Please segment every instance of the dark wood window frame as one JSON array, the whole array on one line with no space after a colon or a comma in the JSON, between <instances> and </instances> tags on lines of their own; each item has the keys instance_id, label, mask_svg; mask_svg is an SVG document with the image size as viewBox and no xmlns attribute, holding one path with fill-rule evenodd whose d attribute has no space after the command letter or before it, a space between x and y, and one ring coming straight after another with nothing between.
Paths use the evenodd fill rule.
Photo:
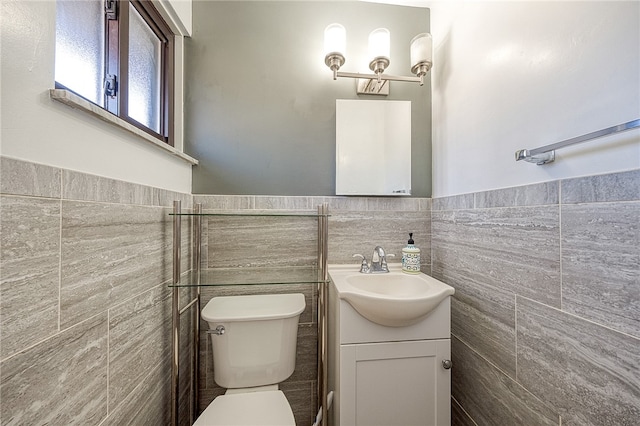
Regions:
<instances>
[{"instance_id":1,"label":"dark wood window frame","mask_svg":"<svg viewBox=\"0 0 640 426\"><path fill-rule=\"evenodd\" d=\"M108 75L115 76L116 93L112 97L104 93L104 109L167 144L174 147L174 107L173 102L175 90L174 85L175 66L174 55L174 34L150 0L113 0L115 12L112 7L108 8L109 0L102 0L105 7L105 82ZM160 131L157 132L132 118L128 115L128 82L129 22L129 5L133 6L156 36L161 41L161 63L160 70L161 74L160 113ZM56 82L56 88L72 90Z\"/></svg>"}]
</instances>

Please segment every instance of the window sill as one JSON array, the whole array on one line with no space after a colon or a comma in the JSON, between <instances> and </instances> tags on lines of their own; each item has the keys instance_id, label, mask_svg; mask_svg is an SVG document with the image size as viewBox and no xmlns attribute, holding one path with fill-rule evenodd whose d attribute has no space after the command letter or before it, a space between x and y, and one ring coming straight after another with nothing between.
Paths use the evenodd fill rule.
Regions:
<instances>
[{"instance_id":1,"label":"window sill","mask_svg":"<svg viewBox=\"0 0 640 426\"><path fill-rule=\"evenodd\" d=\"M140 129L92 103L68 90L58 89L50 89L50 98L73 108L84 111L102 120L125 130L139 137L174 156L175 156L192 165L197 165L199 161L160 141Z\"/></svg>"}]
</instances>

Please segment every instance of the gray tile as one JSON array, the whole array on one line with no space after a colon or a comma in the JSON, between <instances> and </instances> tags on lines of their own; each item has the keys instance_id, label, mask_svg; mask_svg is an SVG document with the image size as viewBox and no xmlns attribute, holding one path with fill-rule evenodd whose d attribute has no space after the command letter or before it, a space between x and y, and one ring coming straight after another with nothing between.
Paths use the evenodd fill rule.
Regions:
<instances>
[{"instance_id":1,"label":"gray tile","mask_svg":"<svg viewBox=\"0 0 640 426\"><path fill-rule=\"evenodd\" d=\"M314 397L313 387L316 386L315 382L304 381L306 382L287 382L280 384L279 388L283 391L293 411L296 425L310 425L314 423L316 413L314 413L316 404Z\"/></svg>"},{"instance_id":2,"label":"gray tile","mask_svg":"<svg viewBox=\"0 0 640 426\"><path fill-rule=\"evenodd\" d=\"M180 226L181 228L181 274L191 270L193 266L192 263L192 237L194 221L193 216L181 216ZM168 215L173 210L165 210L163 217L163 222L162 226L164 234L161 235L163 243L167 243L164 250L165 258L162 265L169 268L171 275L166 277L166 279L173 278L173 216Z\"/></svg>"},{"instance_id":3,"label":"gray tile","mask_svg":"<svg viewBox=\"0 0 640 426\"><path fill-rule=\"evenodd\" d=\"M3 359L43 339L52 335L58 331L58 310L60 243L60 201L10 196L1 196L0 202L0 268L2 272L0 278L0 333L2 340L0 347L0 359Z\"/></svg>"},{"instance_id":4,"label":"gray tile","mask_svg":"<svg viewBox=\"0 0 640 426\"><path fill-rule=\"evenodd\" d=\"M559 206L543 206L541 207L529 207L444 211L432 212L432 244L433 248L432 259L433 274L447 270L456 271L470 281L491 286L535 299L553 306L560 306L561 287L560 282L560 249Z\"/></svg>"},{"instance_id":5,"label":"gray tile","mask_svg":"<svg viewBox=\"0 0 640 426\"><path fill-rule=\"evenodd\" d=\"M193 328L192 315L186 314L181 315L180 324L179 380L179 387L178 391L179 397L179 404L178 411L179 425L191 426L191 400L192 396L191 381L193 370L193 366L192 362L193 356L193 347L192 332ZM165 353L170 353L168 346Z\"/></svg>"},{"instance_id":6,"label":"gray tile","mask_svg":"<svg viewBox=\"0 0 640 426\"><path fill-rule=\"evenodd\" d=\"M418 199L419 203L419 210L424 211L430 212L432 209L432 199L430 198L420 198Z\"/></svg>"},{"instance_id":7,"label":"gray tile","mask_svg":"<svg viewBox=\"0 0 640 426\"><path fill-rule=\"evenodd\" d=\"M209 222L207 218L202 218L201 223L201 245L200 243L201 251L201 260L200 269L206 269L208 264L209 249L208 248L209 235L208 231L209 225L208 227Z\"/></svg>"},{"instance_id":8,"label":"gray tile","mask_svg":"<svg viewBox=\"0 0 640 426\"><path fill-rule=\"evenodd\" d=\"M328 259L329 263L344 264L352 264L356 267L360 264L359 260L353 258L353 254L362 254L370 261L374 247L381 245L387 253L396 255L387 259L389 263L401 263L402 248L406 246L409 232L413 232L413 237L417 247L421 248L421 263L427 265L431 263L430 237L431 229L431 222L428 213L423 211L409 212L383 211L338 212L329 217L329 236Z\"/></svg>"},{"instance_id":9,"label":"gray tile","mask_svg":"<svg viewBox=\"0 0 640 426\"><path fill-rule=\"evenodd\" d=\"M255 209L262 209L267 210L271 209L292 210L308 210L315 209L316 206L311 205L312 198L303 196L255 196Z\"/></svg>"},{"instance_id":10,"label":"gray tile","mask_svg":"<svg viewBox=\"0 0 640 426\"><path fill-rule=\"evenodd\" d=\"M565 205L562 208L562 277L563 281L562 304L563 310L640 338L640 202L624 202L622 203L608 203Z\"/></svg>"},{"instance_id":11,"label":"gray tile","mask_svg":"<svg viewBox=\"0 0 640 426\"><path fill-rule=\"evenodd\" d=\"M62 170L62 198L66 200L77 200L103 202L127 204L151 205L153 197L153 188L151 187L84 173L67 170Z\"/></svg>"},{"instance_id":12,"label":"gray tile","mask_svg":"<svg viewBox=\"0 0 640 426\"><path fill-rule=\"evenodd\" d=\"M62 228L61 293L61 327L65 328L100 311L114 306L135 295L169 280L171 276L171 228L164 209L156 207L86 203L80 202L63 202Z\"/></svg>"},{"instance_id":13,"label":"gray tile","mask_svg":"<svg viewBox=\"0 0 640 426\"><path fill-rule=\"evenodd\" d=\"M451 350L453 363L452 374L452 395L478 425L558 425L558 417L551 408L477 354L465 344L453 337Z\"/></svg>"},{"instance_id":14,"label":"gray tile","mask_svg":"<svg viewBox=\"0 0 640 426\"><path fill-rule=\"evenodd\" d=\"M300 324L298 328L298 335L296 359L296 366L292 375L284 382L290 382L309 381L316 380L317 376L317 324L305 323L307 324Z\"/></svg>"},{"instance_id":15,"label":"gray tile","mask_svg":"<svg viewBox=\"0 0 640 426\"><path fill-rule=\"evenodd\" d=\"M311 196L309 197L310 201L310 205L312 210L317 211L319 206L326 202L327 202L328 205L328 199L331 197L317 196ZM328 210L331 212L331 209Z\"/></svg>"},{"instance_id":16,"label":"gray tile","mask_svg":"<svg viewBox=\"0 0 640 426\"><path fill-rule=\"evenodd\" d=\"M208 325L205 321L201 319L200 324L200 341L201 343L200 348L199 369L198 367L199 377L199 384L201 389L218 389L219 387L215 382L213 370L212 336L207 334L205 330L208 330Z\"/></svg>"},{"instance_id":17,"label":"gray tile","mask_svg":"<svg viewBox=\"0 0 640 426\"><path fill-rule=\"evenodd\" d=\"M451 333L471 347L478 353L514 379L516 375L515 306L515 295L496 288L467 281L464 277L453 271L447 271L443 274L436 272L436 278L454 287L456 292L451 302Z\"/></svg>"},{"instance_id":18,"label":"gray tile","mask_svg":"<svg viewBox=\"0 0 640 426\"><path fill-rule=\"evenodd\" d=\"M474 208L474 194L461 194L463 195L458 195L446 197L434 198L432 201L432 210L436 211L445 210L449 210L470 209Z\"/></svg>"},{"instance_id":19,"label":"gray tile","mask_svg":"<svg viewBox=\"0 0 640 426\"><path fill-rule=\"evenodd\" d=\"M420 208L420 201L416 198L392 197L367 197L367 210L372 211L418 211Z\"/></svg>"},{"instance_id":20,"label":"gray tile","mask_svg":"<svg viewBox=\"0 0 640 426\"><path fill-rule=\"evenodd\" d=\"M209 217L208 224L208 267L283 266L311 266L317 262L317 219L313 217L230 217Z\"/></svg>"},{"instance_id":21,"label":"gray tile","mask_svg":"<svg viewBox=\"0 0 640 426\"><path fill-rule=\"evenodd\" d=\"M475 208L512 207L558 204L559 196L559 185L557 181L548 182L523 186L507 188L475 193Z\"/></svg>"},{"instance_id":22,"label":"gray tile","mask_svg":"<svg viewBox=\"0 0 640 426\"><path fill-rule=\"evenodd\" d=\"M456 398L451 398L451 426L478 426L468 415L455 399Z\"/></svg>"},{"instance_id":23,"label":"gray tile","mask_svg":"<svg viewBox=\"0 0 640 426\"><path fill-rule=\"evenodd\" d=\"M184 287L179 287L179 300L180 304L179 308L182 309L186 307L196 296L196 291L197 287L192 283L194 282L189 283L187 282L195 276L189 272L185 272L187 273L183 273L183 277L181 280L181 284ZM168 288L169 283L165 284Z\"/></svg>"},{"instance_id":24,"label":"gray tile","mask_svg":"<svg viewBox=\"0 0 640 426\"><path fill-rule=\"evenodd\" d=\"M334 197L324 197L324 201L329 204L329 211L332 215L335 211L366 211L367 209L368 201L366 197L342 197L336 196Z\"/></svg>"},{"instance_id":25,"label":"gray tile","mask_svg":"<svg viewBox=\"0 0 640 426\"><path fill-rule=\"evenodd\" d=\"M632 170L632 171L609 174L562 180L561 183L563 204L579 203L602 202L627 201L640 200L640 170Z\"/></svg>"},{"instance_id":26,"label":"gray tile","mask_svg":"<svg viewBox=\"0 0 640 426\"><path fill-rule=\"evenodd\" d=\"M199 395L198 408L199 414L206 409L211 402L218 396L223 395L226 389L220 388L211 388L209 389L202 389L199 391Z\"/></svg>"},{"instance_id":27,"label":"gray tile","mask_svg":"<svg viewBox=\"0 0 640 426\"><path fill-rule=\"evenodd\" d=\"M60 169L35 163L28 162L5 157L0 157L0 193L41 197L60 198L61 194L61 173Z\"/></svg>"},{"instance_id":28,"label":"gray tile","mask_svg":"<svg viewBox=\"0 0 640 426\"><path fill-rule=\"evenodd\" d=\"M425 265L424 260L421 259L421 272L427 275L432 276L433 276L433 273L432 268L430 264L426 264Z\"/></svg>"},{"instance_id":29,"label":"gray tile","mask_svg":"<svg viewBox=\"0 0 640 426\"><path fill-rule=\"evenodd\" d=\"M128 425L132 426L145 425L168 425L171 421L171 383L170 366L168 362L153 369L139 384L135 389L123 403L111 411L104 426L121 426Z\"/></svg>"},{"instance_id":30,"label":"gray tile","mask_svg":"<svg viewBox=\"0 0 640 426\"><path fill-rule=\"evenodd\" d=\"M2 362L1 366L0 395L2 402L2 409L0 413L0 423L4 425L16 424L29 425L41 424L58 425L97 425L107 416L107 315L104 313L92 318Z\"/></svg>"},{"instance_id":31,"label":"gray tile","mask_svg":"<svg viewBox=\"0 0 640 426\"><path fill-rule=\"evenodd\" d=\"M213 358L213 349L212 344L213 336L209 335L204 339L206 339L208 348L207 359L200 359L200 367L198 368L203 368L203 362L205 363L204 368L206 368L206 377L205 388L208 390L215 389L224 389L219 386L215 381L214 367Z\"/></svg>"},{"instance_id":32,"label":"gray tile","mask_svg":"<svg viewBox=\"0 0 640 426\"><path fill-rule=\"evenodd\" d=\"M156 368L170 357L171 317L170 291L164 286L159 286L131 299L122 304L111 309L109 315L109 402L110 410L124 402L129 395L152 370Z\"/></svg>"},{"instance_id":33,"label":"gray tile","mask_svg":"<svg viewBox=\"0 0 640 426\"><path fill-rule=\"evenodd\" d=\"M640 417L640 340L614 331L538 303L519 297L517 301L518 380L529 390L556 407L563 419L563 424L581 424L634 425Z\"/></svg>"},{"instance_id":34,"label":"gray tile","mask_svg":"<svg viewBox=\"0 0 640 426\"><path fill-rule=\"evenodd\" d=\"M169 207L173 208L173 201L181 201L181 206L182 210L191 209L193 204L192 201L192 196L189 194L172 191L159 188L152 188L152 200L151 204L155 206Z\"/></svg>"},{"instance_id":35,"label":"gray tile","mask_svg":"<svg viewBox=\"0 0 640 426\"><path fill-rule=\"evenodd\" d=\"M193 203L201 203L204 210L212 209L210 210L234 210L253 209L255 204L254 200L255 196L248 196L242 195L238 196L230 195L209 195L193 194Z\"/></svg>"}]
</instances>

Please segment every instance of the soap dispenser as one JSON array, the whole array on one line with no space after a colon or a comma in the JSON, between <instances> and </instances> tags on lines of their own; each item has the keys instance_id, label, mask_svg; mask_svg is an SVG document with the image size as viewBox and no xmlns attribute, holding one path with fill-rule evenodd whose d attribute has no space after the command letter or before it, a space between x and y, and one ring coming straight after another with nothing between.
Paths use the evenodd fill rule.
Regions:
<instances>
[{"instance_id":1,"label":"soap dispenser","mask_svg":"<svg viewBox=\"0 0 640 426\"><path fill-rule=\"evenodd\" d=\"M410 274L416 274L420 273L420 249L414 246L414 241L412 238L413 233L409 233L409 238L408 243L406 247L402 249L402 272Z\"/></svg>"}]
</instances>

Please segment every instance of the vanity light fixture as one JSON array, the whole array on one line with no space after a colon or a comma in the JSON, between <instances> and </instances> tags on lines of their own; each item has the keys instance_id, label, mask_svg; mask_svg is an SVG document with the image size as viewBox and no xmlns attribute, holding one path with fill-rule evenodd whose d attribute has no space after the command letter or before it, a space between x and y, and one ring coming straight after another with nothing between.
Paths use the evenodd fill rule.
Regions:
<instances>
[{"instance_id":1,"label":"vanity light fixture","mask_svg":"<svg viewBox=\"0 0 640 426\"><path fill-rule=\"evenodd\" d=\"M371 86L372 81L377 82L376 86L382 86L382 81L418 82L421 87L424 83L424 77L432 66L432 36L428 33L421 33L414 37L410 45L411 71L416 77L387 75L383 73L390 63L390 32L385 28L380 28L371 32L369 36L369 55L371 59L369 67L374 74L369 74L342 72L338 71L345 62L346 40L346 30L342 25L335 23L326 27L324 34L325 64L333 71L333 80L342 77L370 80L365 86Z\"/></svg>"}]
</instances>

